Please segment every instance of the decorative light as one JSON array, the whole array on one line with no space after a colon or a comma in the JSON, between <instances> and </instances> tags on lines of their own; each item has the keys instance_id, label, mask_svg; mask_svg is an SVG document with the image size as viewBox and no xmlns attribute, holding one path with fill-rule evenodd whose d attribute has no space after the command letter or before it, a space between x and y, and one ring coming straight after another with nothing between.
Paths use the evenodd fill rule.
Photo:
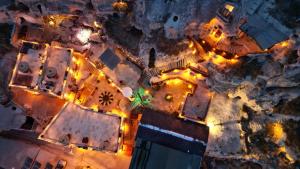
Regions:
<instances>
[{"instance_id":1,"label":"decorative light","mask_svg":"<svg viewBox=\"0 0 300 169\"><path fill-rule=\"evenodd\" d=\"M284 41L282 42L281 43L281 47L286 47L290 44L289 43L288 41Z\"/></svg>"},{"instance_id":2,"label":"decorative light","mask_svg":"<svg viewBox=\"0 0 300 169\"><path fill-rule=\"evenodd\" d=\"M271 137L273 139L276 141L279 141L285 138L285 135L282 124L278 122L270 124L269 123L269 128L268 133Z\"/></svg>"},{"instance_id":3,"label":"decorative light","mask_svg":"<svg viewBox=\"0 0 300 169\"><path fill-rule=\"evenodd\" d=\"M102 28L102 25L98 24L95 20L94 22L94 26L97 28Z\"/></svg>"},{"instance_id":4,"label":"decorative light","mask_svg":"<svg viewBox=\"0 0 300 169\"><path fill-rule=\"evenodd\" d=\"M176 73L180 71L178 69L174 69L173 72Z\"/></svg>"},{"instance_id":5,"label":"decorative light","mask_svg":"<svg viewBox=\"0 0 300 169\"><path fill-rule=\"evenodd\" d=\"M188 47L191 48L195 47L194 46L194 44L192 40L191 42L190 42Z\"/></svg>"},{"instance_id":6,"label":"decorative light","mask_svg":"<svg viewBox=\"0 0 300 169\"><path fill-rule=\"evenodd\" d=\"M50 19L49 24L50 26L54 26L55 24L55 22L51 20Z\"/></svg>"},{"instance_id":7,"label":"decorative light","mask_svg":"<svg viewBox=\"0 0 300 169\"><path fill-rule=\"evenodd\" d=\"M73 101L75 97L75 93L66 93L65 92L64 97L67 101L71 101L72 102Z\"/></svg>"},{"instance_id":8,"label":"decorative light","mask_svg":"<svg viewBox=\"0 0 300 169\"><path fill-rule=\"evenodd\" d=\"M93 104L91 107L92 110L97 112L98 110L98 105L97 104Z\"/></svg>"},{"instance_id":9,"label":"decorative light","mask_svg":"<svg viewBox=\"0 0 300 169\"><path fill-rule=\"evenodd\" d=\"M222 127L220 125L216 125L214 119L208 119L208 122L207 120L206 124L209 128L209 132L211 136L216 137L220 136L222 133Z\"/></svg>"},{"instance_id":10,"label":"decorative light","mask_svg":"<svg viewBox=\"0 0 300 169\"><path fill-rule=\"evenodd\" d=\"M195 55L197 51L195 48L192 52L193 55Z\"/></svg>"}]
</instances>

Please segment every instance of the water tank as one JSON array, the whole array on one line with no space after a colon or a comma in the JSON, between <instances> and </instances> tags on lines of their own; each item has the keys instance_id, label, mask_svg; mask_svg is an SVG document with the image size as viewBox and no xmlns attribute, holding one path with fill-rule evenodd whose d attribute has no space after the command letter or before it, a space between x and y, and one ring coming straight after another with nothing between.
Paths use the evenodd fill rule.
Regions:
<instances>
[{"instance_id":1,"label":"water tank","mask_svg":"<svg viewBox=\"0 0 300 169\"><path fill-rule=\"evenodd\" d=\"M48 78L52 78L56 77L57 73L57 72L56 68L52 67L48 67L46 71L46 75Z\"/></svg>"},{"instance_id":2,"label":"water tank","mask_svg":"<svg viewBox=\"0 0 300 169\"><path fill-rule=\"evenodd\" d=\"M26 62L20 62L18 67L19 71L21 71L23 73L28 73L30 69L29 68L29 64Z\"/></svg>"}]
</instances>

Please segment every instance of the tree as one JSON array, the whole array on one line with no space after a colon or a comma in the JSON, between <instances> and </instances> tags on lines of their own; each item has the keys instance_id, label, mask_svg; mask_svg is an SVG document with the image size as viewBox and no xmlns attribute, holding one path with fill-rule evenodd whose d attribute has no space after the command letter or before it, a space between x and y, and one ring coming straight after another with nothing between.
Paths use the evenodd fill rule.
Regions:
<instances>
[{"instance_id":1,"label":"tree","mask_svg":"<svg viewBox=\"0 0 300 169\"><path fill-rule=\"evenodd\" d=\"M140 106L146 106L150 105L152 98L151 94L148 92L144 90L146 89L142 88L138 88L135 92L134 90L133 96L132 107L135 107L133 108Z\"/></svg>"}]
</instances>

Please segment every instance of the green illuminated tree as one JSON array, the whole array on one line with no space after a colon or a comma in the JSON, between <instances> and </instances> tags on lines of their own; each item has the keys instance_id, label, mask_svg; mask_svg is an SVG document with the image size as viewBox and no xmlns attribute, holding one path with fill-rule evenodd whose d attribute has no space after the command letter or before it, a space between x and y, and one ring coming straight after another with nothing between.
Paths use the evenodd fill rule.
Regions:
<instances>
[{"instance_id":1,"label":"green illuminated tree","mask_svg":"<svg viewBox=\"0 0 300 169\"><path fill-rule=\"evenodd\" d=\"M134 108L138 106L146 106L150 105L152 98L151 94L147 92L146 92L144 88L140 88L135 91L134 90L133 96L132 107L134 107Z\"/></svg>"}]
</instances>

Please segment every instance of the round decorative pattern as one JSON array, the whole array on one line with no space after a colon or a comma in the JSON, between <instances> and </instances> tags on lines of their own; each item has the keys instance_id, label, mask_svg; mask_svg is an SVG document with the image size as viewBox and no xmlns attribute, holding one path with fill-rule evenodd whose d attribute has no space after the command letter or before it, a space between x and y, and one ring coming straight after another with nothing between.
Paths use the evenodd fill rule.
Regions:
<instances>
[{"instance_id":1,"label":"round decorative pattern","mask_svg":"<svg viewBox=\"0 0 300 169\"><path fill-rule=\"evenodd\" d=\"M20 62L18 67L21 72L26 73L29 71L29 64L26 62Z\"/></svg>"},{"instance_id":2,"label":"round decorative pattern","mask_svg":"<svg viewBox=\"0 0 300 169\"><path fill-rule=\"evenodd\" d=\"M113 98L113 94L107 91L105 91L101 93L99 97L99 101L101 105L105 105L106 106L110 104L111 104L114 99Z\"/></svg>"}]
</instances>

